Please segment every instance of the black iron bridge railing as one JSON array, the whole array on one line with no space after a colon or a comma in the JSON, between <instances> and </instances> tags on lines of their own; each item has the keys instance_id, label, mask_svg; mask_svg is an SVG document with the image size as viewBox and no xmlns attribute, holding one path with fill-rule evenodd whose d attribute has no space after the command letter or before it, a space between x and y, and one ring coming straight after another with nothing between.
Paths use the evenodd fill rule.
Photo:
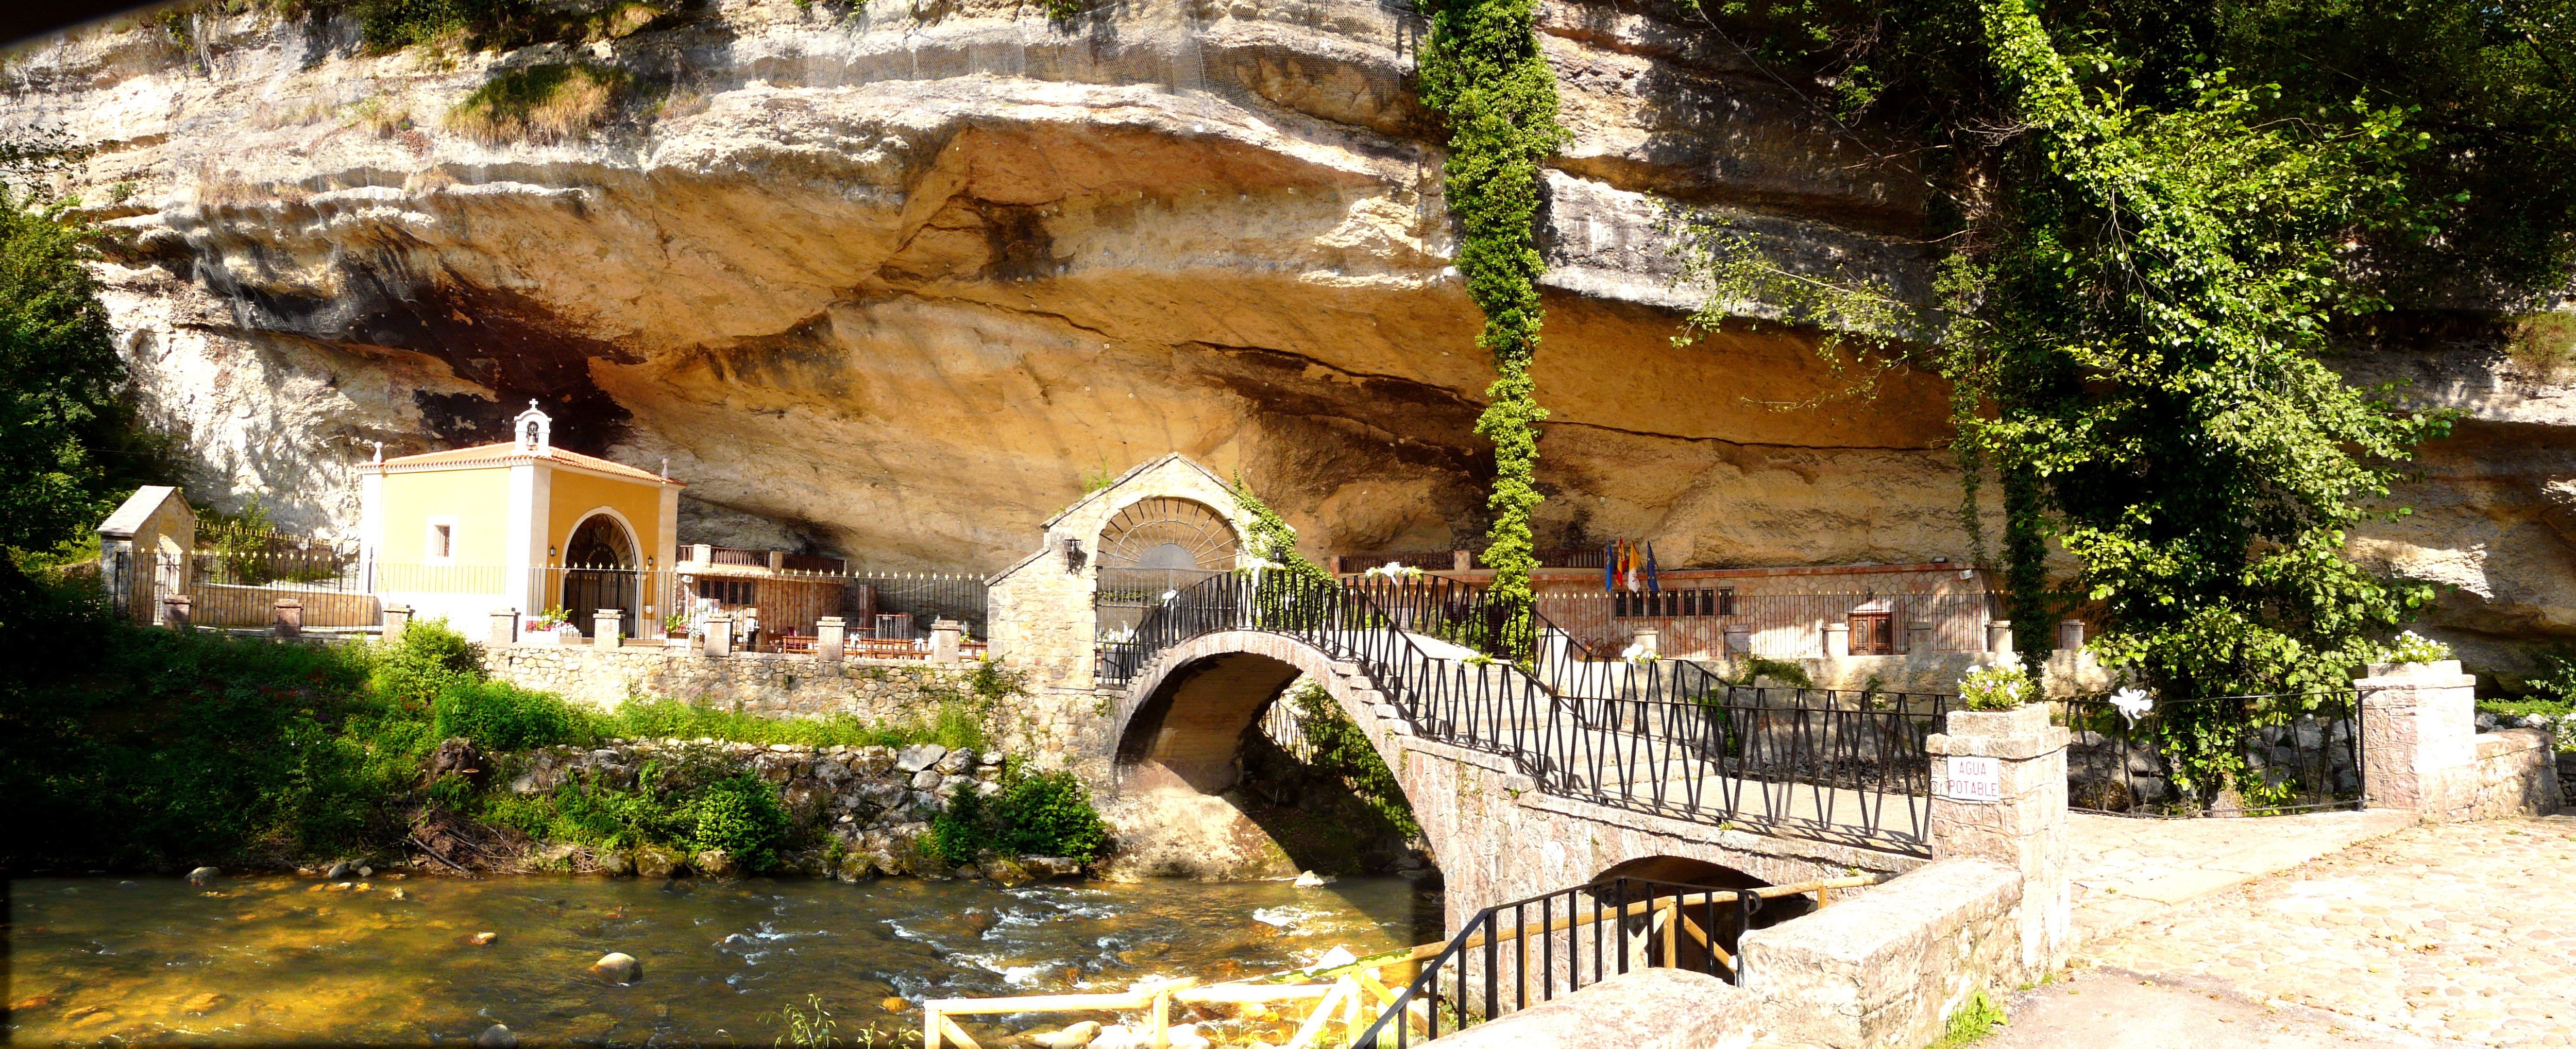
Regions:
<instances>
[{"instance_id":1,"label":"black iron bridge railing","mask_svg":"<svg viewBox=\"0 0 2576 1049\"><path fill-rule=\"evenodd\" d=\"M1705 824L1737 823L1781 833L1917 855L1928 853L1929 767L1924 743L1957 698L1941 694L1770 688L1732 682L1696 664L1677 661L1600 661L1578 658L1574 646L1543 643L1552 629L1543 616L1517 617L1481 587L1448 579L1324 581L1271 573L1212 577L1171 592L1124 637L1100 643L1097 678L1105 684L1126 684L1162 650L1213 631L1246 630L1288 635L1361 668L1419 738L1508 757L1546 793Z\"/></svg>"}]
</instances>

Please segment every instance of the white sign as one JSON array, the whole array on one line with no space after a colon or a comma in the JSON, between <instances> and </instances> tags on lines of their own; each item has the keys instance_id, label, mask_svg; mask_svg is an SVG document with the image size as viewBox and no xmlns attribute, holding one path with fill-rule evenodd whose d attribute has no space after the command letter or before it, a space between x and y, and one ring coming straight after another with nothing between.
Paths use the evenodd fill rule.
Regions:
<instances>
[{"instance_id":1,"label":"white sign","mask_svg":"<svg viewBox=\"0 0 2576 1049\"><path fill-rule=\"evenodd\" d=\"M1991 757L1958 756L1947 759L1947 778L1940 795L1953 800L1976 801L2000 801L2001 773L1999 760Z\"/></svg>"}]
</instances>

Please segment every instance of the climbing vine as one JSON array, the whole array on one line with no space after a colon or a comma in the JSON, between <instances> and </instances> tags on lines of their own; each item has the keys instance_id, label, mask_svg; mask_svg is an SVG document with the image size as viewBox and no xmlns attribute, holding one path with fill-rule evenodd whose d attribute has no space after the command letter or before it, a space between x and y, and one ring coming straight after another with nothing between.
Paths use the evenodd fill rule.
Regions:
<instances>
[{"instance_id":1,"label":"climbing vine","mask_svg":"<svg viewBox=\"0 0 2576 1049\"><path fill-rule=\"evenodd\" d=\"M1329 587L1336 582L1332 574L1297 551L1295 530L1256 495L1239 473L1234 480L1233 488L1237 502L1252 519L1249 525L1246 546L1254 556L1287 572L1291 579L1308 581Z\"/></svg>"},{"instance_id":2,"label":"climbing vine","mask_svg":"<svg viewBox=\"0 0 2576 1049\"><path fill-rule=\"evenodd\" d=\"M1450 134L1443 192L1462 229L1456 260L1471 297L1487 318L1478 343L1491 357L1497 373L1475 431L1495 443L1496 476L1487 502L1491 519L1482 564L1494 571L1493 597L1524 619L1531 601L1529 577L1536 560L1530 520L1542 497L1535 484L1539 423L1548 415L1537 401L1531 371L1544 317L1537 282L1545 267L1533 232L1540 201L1540 165L1564 140L1553 73L1540 54L1534 34L1534 0L1438 0L1418 69L1421 98L1444 117Z\"/></svg>"}]
</instances>

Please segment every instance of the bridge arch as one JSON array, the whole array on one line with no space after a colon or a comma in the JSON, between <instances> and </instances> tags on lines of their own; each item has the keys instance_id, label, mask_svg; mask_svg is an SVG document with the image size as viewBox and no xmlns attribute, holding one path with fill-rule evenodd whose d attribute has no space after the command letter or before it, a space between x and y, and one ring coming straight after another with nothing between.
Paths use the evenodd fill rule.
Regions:
<instances>
[{"instance_id":1,"label":"bridge arch","mask_svg":"<svg viewBox=\"0 0 2576 1049\"><path fill-rule=\"evenodd\" d=\"M1296 638L1257 631L1227 630L1206 633L1165 649L1140 671L1115 705L1109 738L1117 742L1111 780L1120 795L1181 791L1216 795L1237 785L1241 777L1239 754L1242 742L1264 709L1302 676L1319 683L1397 777L1417 813L1423 808L1405 772L1409 757L1402 720L1379 713L1382 698L1367 677L1323 651ZM1424 822L1424 835L1434 857L1448 856L1443 837Z\"/></svg>"}]
</instances>

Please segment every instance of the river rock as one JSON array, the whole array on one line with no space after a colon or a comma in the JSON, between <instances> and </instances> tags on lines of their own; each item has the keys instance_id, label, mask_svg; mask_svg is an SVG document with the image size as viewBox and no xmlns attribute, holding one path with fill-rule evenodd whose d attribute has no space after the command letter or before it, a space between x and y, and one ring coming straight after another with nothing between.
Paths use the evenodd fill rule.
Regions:
<instances>
[{"instance_id":1,"label":"river rock","mask_svg":"<svg viewBox=\"0 0 2576 1049\"><path fill-rule=\"evenodd\" d=\"M946 753L934 766L940 772L953 775L969 770L976 764L977 756L974 751L963 748Z\"/></svg>"},{"instance_id":2,"label":"river rock","mask_svg":"<svg viewBox=\"0 0 2576 1049\"><path fill-rule=\"evenodd\" d=\"M895 768L905 772L917 772L931 767L943 759L949 751L941 745L926 743L903 747L897 757Z\"/></svg>"},{"instance_id":3,"label":"river rock","mask_svg":"<svg viewBox=\"0 0 2576 1049\"><path fill-rule=\"evenodd\" d=\"M191 870L186 877L189 884L199 886L211 886L221 875L220 869L210 866L201 866Z\"/></svg>"},{"instance_id":4,"label":"river rock","mask_svg":"<svg viewBox=\"0 0 2576 1049\"><path fill-rule=\"evenodd\" d=\"M1035 880L1033 875L1021 864L1007 858L996 857L984 861L981 865L985 875L1003 888L1012 888Z\"/></svg>"},{"instance_id":5,"label":"river rock","mask_svg":"<svg viewBox=\"0 0 2576 1049\"><path fill-rule=\"evenodd\" d=\"M335 861L325 870L324 879L330 881L340 881L352 879L355 874L355 866L345 859Z\"/></svg>"},{"instance_id":6,"label":"river rock","mask_svg":"<svg viewBox=\"0 0 2576 1049\"><path fill-rule=\"evenodd\" d=\"M1168 1028L1166 1032L1168 1045L1173 1049L1211 1049L1213 1042L1209 1037L1201 1032L1196 1024L1184 1024Z\"/></svg>"},{"instance_id":7,"label":"river rock","mask_svg":"<svg viewBox=\"0 0 2576 1049\"><path fill-rule=\"evenodd\" d=\"M517 1049L520 1043L518 1036L505 1025L496 1024L488 1028L474 1039L475 1049Z\"/></svg>"},{"instance_id":8,"label":"river rock","mask_svg":"<svg viewBox=\"0 0 2576 1049\"><path fill-rule=\"evenodd\" d=\"M1084 867L1079 861L1064 857L1042 856L1022 856L1015 861L1034 878L1044 879L1079 875Z\"/></svg>"},{"instance_id":9,"label":"river rock","mask_svg":"<svg viewBox=\"0 0 2576 1049\"><path fill-rule=\"evenodd\" d=\"M683 861L683 857L675 851L657 845L648 844L637 847L634 853L635 872L643 878L664 879L671 877Z\"/></svg>"},{"instance_id":10,"label":"river rock","mask_svg":"<svg viewBox=\"0 0 2576 1049\"><path fill-rule=\"evenodd\" d=\"M1151 1043L1150 1034L1142 1029L1124 1024L1116 1024L1103 1028L1088 1044L1088 1049L1148 1049Z\"/></svg>"},{"instance_id":11,"label":"river rock","mask_svg":"<svg viewBox=\"0 0 2576 1049\"><path fill-rule=\"evenodd\" d=\"M214 992L207 992L192 997L185 1002L181 1008L190 1015L205 1015L219 1010L230 1002L230 998L226 995Z\"/></svg>"},{"instance_id":12,"label":"river rock","mask_svg":"<svg viewBox=\"0 0 2576 1049\"><path fill-rule=\"evenodd\" d=\"M910 785L913 789L926 791L936 788L945 777L940 773L931 769L923 769L915 772L910 778Z\"/></svg>"},{"instance_id":13,"label":"river rock","mask_svg":"<svg viewBox=\"0 0 2576 1049\"><path fill-rule=\"evenodd\" d=\"M622 877L634 873L635 865L633 857L627 852L622 850L609 853L598 858L597 862L599 871L609 876Z\"/></svg>"},{"instance_id":14,"label":"river rock","mask_svg":"<svg viewBox=\"0 0 2576 1049\"><path fill-rule=\"evenodd\" d=\"M1059 1031L1032 1033L1025 1037L1029 1042L1044 1049L1083 1049L1089 1045L1101 1029L1099 1022L1086 1020L1069 1025Z\"/></svg>"},{"instance_id":15,"label":"river rock","mask_svg":"<svg viewBox=\"0 0 2576 1049\"><path fill-rule=\"evenodd\" d=\"M726 877L736 873L737 865L725 850L716 849L698 851L690 859L690 865L700 873L712 877Z\"/></svg>"},{"instance_id":16,"label":"river rock","mask_svg":"<svg viewBox=\"0 0 2576 1049\"><path fill-rule=\"evenodd\" d=\"M589 969L592 974L610 982L621 984L632 984L640 981L643 969L639 960L622 952L609 952L596 961Z\"/></svg>"},{"instance_id":17,"label":"river rock","mask_svg":"<svg viewBox=\"0 0 2576 1049\"><path fill-rule=\"evenodd\" d=\"M1321 874L1311 870L1300 873L1292 883L1297 887L1319 887L1332 884L1338 879L1334 876Z\"/></svg>"}]
</instances>

